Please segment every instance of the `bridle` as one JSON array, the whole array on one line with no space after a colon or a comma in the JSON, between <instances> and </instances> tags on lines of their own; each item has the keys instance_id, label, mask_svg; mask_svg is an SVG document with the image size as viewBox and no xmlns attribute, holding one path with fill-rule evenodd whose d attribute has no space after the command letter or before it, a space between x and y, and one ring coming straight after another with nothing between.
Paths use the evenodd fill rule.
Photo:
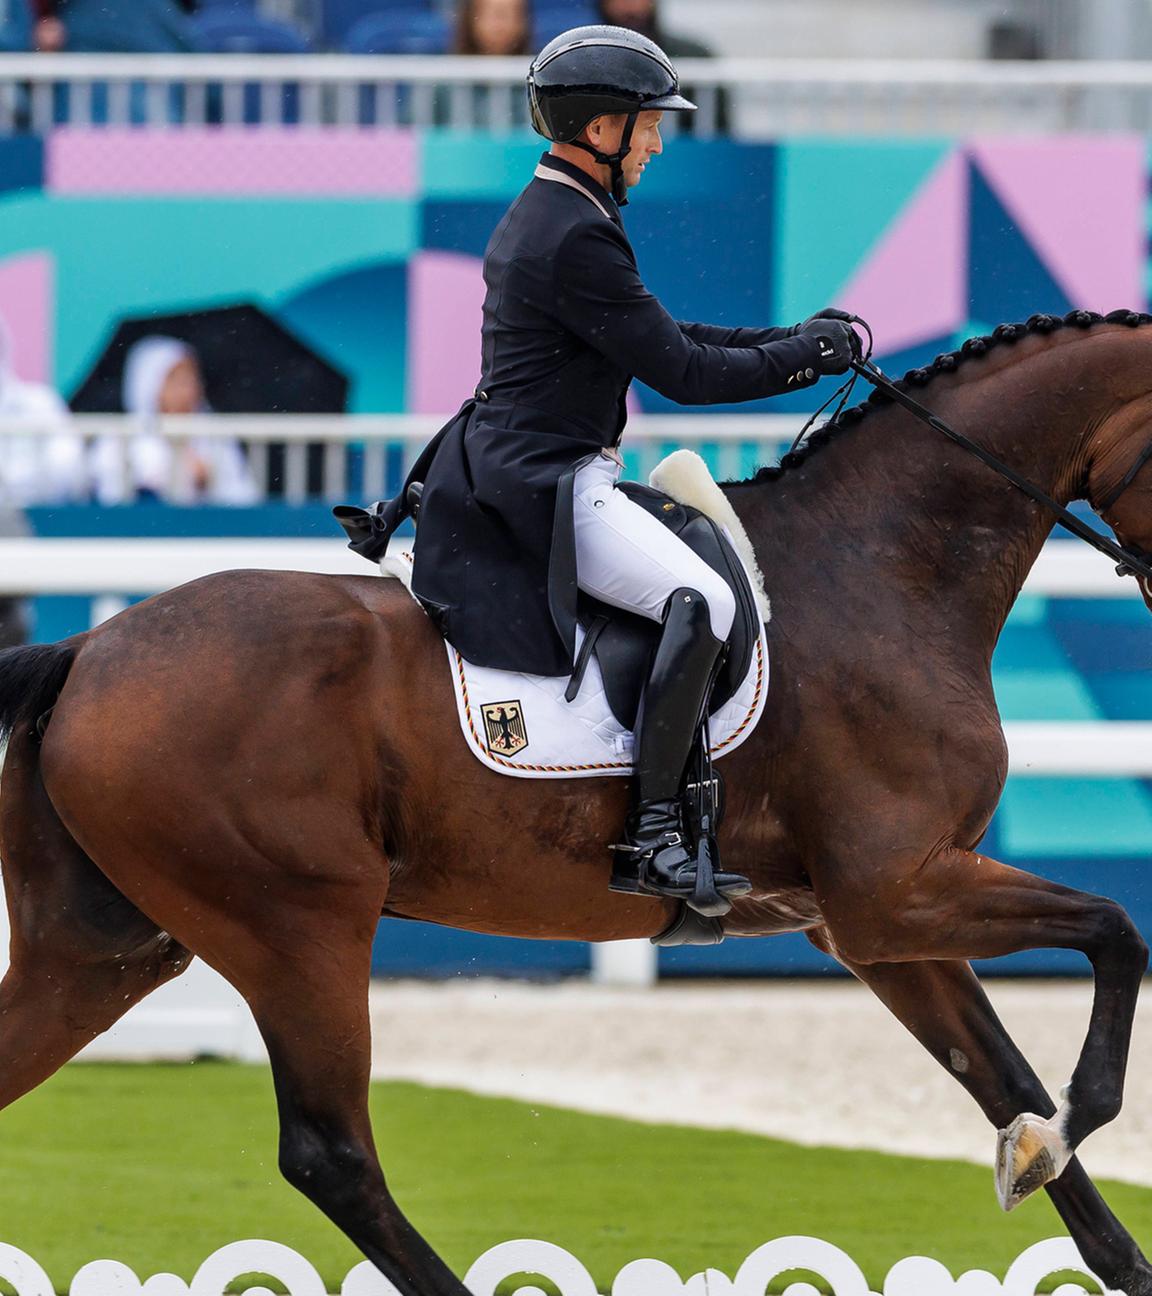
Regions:
<instances>
[{"instance_id":1,"label":"bridle","mask_svg":"<svg viewBox=\"0 0 1152 1296\"><path fill-rule=\"evenodd\" d=\"M1148 595L1152 598L1152 551L1126 548L1096 531L1040 488L971 439L955 430L890 380L871 359L873 344L872 330L863 319L853 316L850 322L860 324L868 336L867 349L851 361L852 376L807 423L793 444L794 450L819 413L843 393L834 419L844 407L857 377L863 378L918 419L981 461L1031 499L1054 514L1057 522L1071 533L1116 562L1116 575L1137 577ZM1152 457L1151 441L1141 452L1119 483L1093 510L1100 516L1117 501Z\"/></svg>"}]
</instances>

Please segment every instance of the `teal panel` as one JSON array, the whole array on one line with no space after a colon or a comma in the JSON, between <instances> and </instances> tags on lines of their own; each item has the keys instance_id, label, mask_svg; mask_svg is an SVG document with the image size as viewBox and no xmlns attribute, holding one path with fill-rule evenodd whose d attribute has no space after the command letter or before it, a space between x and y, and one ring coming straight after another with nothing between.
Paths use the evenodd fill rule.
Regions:
<instances>
[{"instance_id":1,"label":"teal panel","mask_svg":"<svg viewBox=\"0 0 1152 1296\"><path fill-rule=\"evenodd\" d=\"M994 667L1004 669L1017 667L1053 672L1062 671L1066 672L1072 669L1069 659L1046 626L1039 624L1023 624L1010 620L1003 630L994 655Z\"/></svg>"},{"instance_id":2,"label":"teal panel","mask_svg":"<svg viewBox=\"0 0 1152 1296\"><path fill-rule=\"evenodd\" d=\"M419 190L425 198L466 197L511 200L528 183L540 154L547 149L547 142L533 132L527 131L504 135L492 135L447 129L432 129L424 132L421 141Z\"/></svg>"},{"instance_id":3,"label":"teal panel","mask_svg":"<svg viewBox=\"0 0 1152 1296\"><path fill-rule=\"evenodd\" d=\"M996 696L1003 721L1042 720L1096 720L1104 718L1081 677L1070 671L993 669L993 677Z\"/></svg>"},{"instance_id":4,"label":"teal panel","mask_svg":"<svg viewBox=\"0 0 1152 1296\"><path fill-rule=\"evenodd\" d=\"M781 320L799 319L832 302L933 169L956 144L940 139L878 140L817 139L783 143L779 147L777 277L777 298L774 317Z\"/></svg>"},{"instance_id":5,"label":"teal panel","mask_svg":"<svg viewBox=\"0 0 1152 1296\"><path fill-rule=\"evenodd\" d=\"M406 408L407 317L407 266L402 262L354 267L305 286L279 303L277 315L289 327L349 376L350 384L348 413L402 412Z\"/></svg>"},{"instance_id":6,"label":"teal panel","mask_svg":"<svg viewBox=\"0 0 1152 1296\"><path fill-rule=\"evenodd\" d=\"M47 249L56 257L59 310L56 382L69 392L84 375L119 317L240 300L269 302L296 287L358 261L404 261L417 246L417 205L409 200L304 201L169 199L76 199L36 195L0 204L0 258L30 248Z\"/></svg>"},{"instance_id":7,"label":"teal panel","mask_svg":"<svg viewBox=\"0 0 1152 1296\"><path fill-rule=\"evenodd\" d=\"M1008 620L1008 625L1014 627L1029 625L1040 625L1044 623L1046 617L1049 601L1046 596L1021 594L1011 609Z\"/></svg>"},{"instance_id":8,"label":"teal panel","mask_svg":"<svg viewBox=\"0 0 1152 1296\"><path fill-rule=\"evenodd\" d=\"M997 817L1003 851L1013 857L1121 856L1147 853L1152 837L1152 800L1143 785L1134 779L1114 779L1014 777L1008 781Z\"/></svg>"}]
</instances>

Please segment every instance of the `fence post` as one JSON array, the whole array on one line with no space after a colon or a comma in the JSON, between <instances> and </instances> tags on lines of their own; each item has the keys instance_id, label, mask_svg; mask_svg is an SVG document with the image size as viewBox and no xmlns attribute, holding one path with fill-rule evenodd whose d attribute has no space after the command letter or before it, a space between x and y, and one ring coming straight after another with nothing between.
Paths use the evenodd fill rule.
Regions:
<instances>
[{"instance_id":1,"label":"fence post","mask_svg":"<svg viewBox=\"0 0 1152 1296\"><path fill-rule=\"evenodd\" d=\"M593 943L591 953L591 979L595 984L617 986L648 987L654 985L658 976L658 949L648 941L643 939Z\"/></svg>"}]
</instances>

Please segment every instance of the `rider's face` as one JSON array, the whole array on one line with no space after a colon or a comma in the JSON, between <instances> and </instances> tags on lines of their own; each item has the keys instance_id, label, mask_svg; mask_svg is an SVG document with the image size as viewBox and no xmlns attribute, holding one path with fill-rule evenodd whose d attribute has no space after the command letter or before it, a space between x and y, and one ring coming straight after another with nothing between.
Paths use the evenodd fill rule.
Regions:
<instances>
[{"instance_id":1,"label":"rider's face","mask_svg":"<svg viewBox=\"0 0 1152 1296\"><path fill-rule=\"evenodd\" d=\"M663 115L660 110L645 110L638 115L632 136L630 150L623 162L624 179L629 188L639 183L650 159L662 152L660 125ZM619 148L627 119L624 114L600 117L592 125L589 132L591 142L604 152L611 153Z\"/></svg>"}]
</instances>

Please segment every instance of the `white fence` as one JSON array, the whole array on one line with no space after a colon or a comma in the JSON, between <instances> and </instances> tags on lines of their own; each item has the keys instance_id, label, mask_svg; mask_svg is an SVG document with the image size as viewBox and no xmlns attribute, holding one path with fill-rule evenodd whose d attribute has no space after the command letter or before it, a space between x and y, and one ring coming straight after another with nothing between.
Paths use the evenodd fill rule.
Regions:
<instances>
[{"instance_id":1,"label":"white fence","mask_svg":"<svg viewBox=\"0 0 1152 1296\"><path fill-rule=\"evenodd\" d=\"M523 125L525 59L327 55L172 55L0 54L0 133L48 131L53 125L148 125L177 128L208 124L412 125L504 130ZM726 99L734 133L750 139L797 133L862 134L932 134L1090 130L1148 130L1152 125L1152 67L1147 62L794 59L733 58L680 61L680 72L701 107L693 128L704 137L717 131Z\"/></svg>"},{"instance_id":2,"label":"white fence","mask_svg":"<svg viewBox=\"0 0 1152 1296\"><path fill-rule=\"evenodd\" d=\"M413 459L449 415L337 415L207 415L170 417L156 421L155 431L179 447L194 439L238 440L245 446L253 475L260 484L268 483L272 453L282 451L283 461L274 494L293 504L316 498L336 503L346 500L353 476L361 499L377 499L394 490ZM749 475L756 466L773 461L788 446L805 421L803 415L631 415L624 446L634 476L644 477L668 451L682 444L705 452L718 479L736 479ZM138 420L122 415L79 415L66 424L8 417L0 421L0 436L50 438L74 434L90 448L97 439L117 442L123 484L129 481L129 446L142 429Z\"/></svg>"},{"instance_id":3,"label":"white fence","mask_svg":"<svg viewBox=\"0 0 1152 1296\"><path fill-rule=\"evenodd\" d=\"M610 1296L763 1296L768 1284L798 1270L811 1272L831 1286L835 1296L1035 1296L1038 1285L1051 1275L1071 1271L1083 1280L1058 1286L1055 1296L1082 1296L1099 1288L1108 1296L1123 1296L1104 1287L1092 1274L1069 1239L1054 1238L1032 1245L1011 1265L1003 1280L981 1269L954 1277L942 1263L923 1257L910 1257L895 1264L875 1293L859 1267L841 1248L814 1238L791 1235L765 1244L750 1254L733 1277L713 1268L685 1279L666 1262L645 1258L625 1264L612 1283ZM144 1290L151 1296L224 1296L232 1282L251 1274L275 1278L291 1296L325 1296L326 1286L316 1269L300 1254L280 1243L248 1239L223 1246L206 1259L189 1283L172 1273L148 1276L145 1283L125 1264L103 1259L82 1266L72 1280L68 1296L136 1296ZM493 1296L509 1280L525 1274L547 1278L562 1296L597 1296L597 1287L587 1268L568 1251L548 1242L524 1239L497 1244L477 1259L463 1279L472 1296ZM0 1279L12 1284L17 1296L54 1296L49 1275L34 1259L16 1248L0 1242ZM397 1289L366 1260L353 1268L340 1284L340 1296L398 1296ZM784 1288L784 1296L818 1296L817 1288L807 1281L796 1281ZM518 1296L543 1296L540 1286L518 1286ZM269 1291L263 1286L249 1289L253 1296Z\"/></svg>"}]
</instances>

